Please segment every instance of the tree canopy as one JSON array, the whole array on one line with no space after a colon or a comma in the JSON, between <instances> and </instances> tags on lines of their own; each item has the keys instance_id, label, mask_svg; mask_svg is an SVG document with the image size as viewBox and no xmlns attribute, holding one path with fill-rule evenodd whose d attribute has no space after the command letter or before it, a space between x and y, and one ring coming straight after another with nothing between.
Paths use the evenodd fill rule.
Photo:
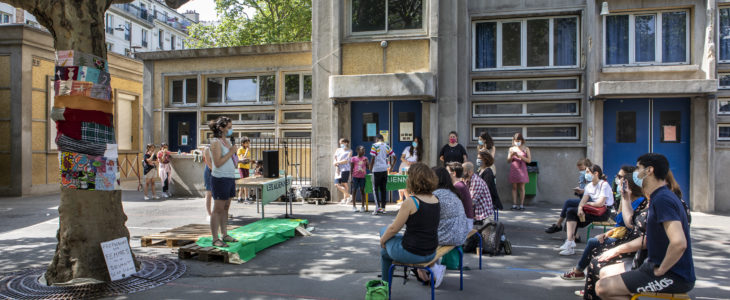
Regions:
<instances>
[{"instance_id":1,"label":"tree canopy","mask_svg":"<svg viewBox=\"0 0 730 300\"><path fill-rule=\"evenodd\" d=\"M218 24L210 25L196 24L188 28L190 37L186 43L186 47L192 48L224 47L310 41L311 37L311 21L312 9L311 0L216 0L216 9L221 20Z\"/></svg>"}]
</instances>

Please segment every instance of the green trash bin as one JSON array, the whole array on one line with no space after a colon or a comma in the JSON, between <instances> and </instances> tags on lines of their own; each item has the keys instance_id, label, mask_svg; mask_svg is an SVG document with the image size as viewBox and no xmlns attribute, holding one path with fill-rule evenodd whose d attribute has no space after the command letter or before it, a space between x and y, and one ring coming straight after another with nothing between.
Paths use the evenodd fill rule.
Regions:
<instances>
[{"instance_id":1,"label":"green trash bin","mask_svg":"<svg viewBox=\"0 0 730 300\"><path fill-rule=\"evenodd\" d=\"M538 163L537 161L533 161L529 163L527 163L527 169L529 177L529 181L525 186L525 195L529 195L533 196L536 195L537 189L537 179L539 171Z\"/></svg>"}]
</instances>

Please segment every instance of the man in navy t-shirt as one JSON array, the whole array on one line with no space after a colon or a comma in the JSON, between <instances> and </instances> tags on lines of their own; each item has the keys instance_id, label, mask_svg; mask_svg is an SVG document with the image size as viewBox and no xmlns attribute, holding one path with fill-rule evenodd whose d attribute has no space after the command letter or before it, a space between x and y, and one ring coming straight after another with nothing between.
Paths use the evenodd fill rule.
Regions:
<instances>
[{"instance_id":1,"label":"man in navy t-shirt","mask_svg":"<svg viewBox=\"0 0 730 300\"><path fill-rule=\"evenodd\" d=\"M605 278L598 281L596 286L597 294L603 299L629 299L632 294L647 292L678 293L686 293L694 287L695 279L687 214L681 201L667 186L666 178L669 171L669 163L664 155L653 153L647 153L637 159L637 169L633 175L634 182L643 187L644 192L649 195L650 201L646 232L645 245L648 252L648 259L637 269L618 275Z\"/></svg>"}]
</instances>

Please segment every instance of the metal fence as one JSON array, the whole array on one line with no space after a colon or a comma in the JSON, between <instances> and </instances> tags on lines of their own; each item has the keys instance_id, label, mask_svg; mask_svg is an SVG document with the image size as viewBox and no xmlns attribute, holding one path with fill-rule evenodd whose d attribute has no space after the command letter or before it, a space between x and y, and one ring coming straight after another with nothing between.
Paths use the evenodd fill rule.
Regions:
<instances>
[{"instance_id":1,"label":"metal fence","mask_svg":"<svg viewBox=\"0 0 730 300\"><path fill-rule=\"evenodd\" d=\"M311 142L311 138L252 138L250 145L252 151L251 158L255 161L263 160L263 151L272 150L279 150L279 166L280 170L284 170L287 162L284 158L288 158L288 168L286 168L287 175L292 176L293 186L306 186L311 184L312 165Z\"/></svg>"}]
</instances>

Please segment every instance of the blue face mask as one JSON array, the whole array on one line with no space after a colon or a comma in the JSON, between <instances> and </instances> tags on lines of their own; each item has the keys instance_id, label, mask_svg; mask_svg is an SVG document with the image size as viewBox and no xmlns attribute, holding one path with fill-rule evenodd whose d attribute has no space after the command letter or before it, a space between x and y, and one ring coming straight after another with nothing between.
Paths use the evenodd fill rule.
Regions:
<instances>
[{"instance_id":1,"label":"blue face mask","mask_svg":"<svg viewBox=\"0 0 730 300\"><path fill-rule=\"evenodd\" d=\"M643 179L638 177L639 173L638 171L634 171L632 175L634 183L640 187L642 187L643 181Z\"/></svg>"},{"instance_id":2,"label":"blue face mask","mask_svg":"<svg viewBox=\"0 0 730 300\"><path fill-rule=\"evenodd\" d=\"M419 146L418 145L418 143L416 142L412 142L412 146L415 147Z\"/></svg>"},{"instance_id":3,"label":"blue face mask","mask_svg":"<svg viewBox=\"0 0 730 300\"><path fill-rule=\"evenodd\" d=\"M227 135L225 135L229 137L233 135L233 129L230 129L227 131Z\"/></svg>"},{"instance_id":4,"label":"blue face mask","mask_svg":"<svg viewBox=\"0 0 730 300\"><path fill-rule=\"evenodd\" d=\"M593 178L593 175L589 172L585 172L584 178L585 176L586 181L591 182Z\"/></svg>"},{"instance_id":5,"label":"blue face mask","mask_svg":"<svg viewBox=\"0 0 730 300\"><path fill-rule=\"evenodd\" d=\"M485 144L484 143L482 140L481 140L479 140L478 143L480 146Z\"/></svg>"},{"instance_id":6,"label":"blue face mask","mask_svg":"<svg viewBox=\"0 0 730 300\"><path fill-rule=\"evenodd\" d=\"M340 144L340 146L343 150L344 149L346 148L346 144Z\"/></svg>"}]
</instances>

